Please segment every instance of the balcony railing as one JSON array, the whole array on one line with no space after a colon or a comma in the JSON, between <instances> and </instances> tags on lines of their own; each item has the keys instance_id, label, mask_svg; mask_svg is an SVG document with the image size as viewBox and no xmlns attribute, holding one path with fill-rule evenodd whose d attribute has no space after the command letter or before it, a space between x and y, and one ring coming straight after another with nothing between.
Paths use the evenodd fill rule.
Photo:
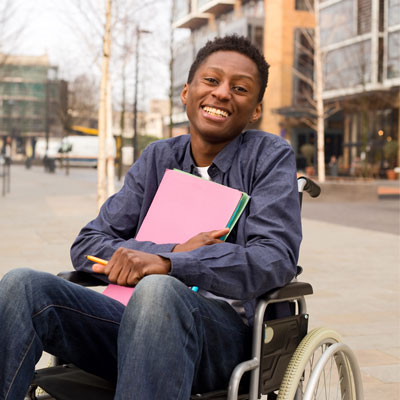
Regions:
<instances>
[{"instance_id":1,"label":"balcony railing","mask_svg":"<svg viewBox=\"0 0 400 400\"><path fill-rule=\"evenodd\" d=\"M184 14L181 9L177 14L177 18L174 24L175 28L186 28L194 30L207 23L209 19L213 17L217 17L223 13L233 10L236 3L240 3L240 0L197 0L197 2L192 0L191 7L192 11L185 15Z\"/></svg>"},{"instance_id":2,"label":"balcony railing","mask_svg":"<svg viewBox=\"0 0 400 400\"><path fill-rule=\"evenodd\" d=\"M198 11L201 13L211 13L216 16L217 16L225 12L230 11L232 10L237 2L237 0L227 0L223 1L211 0L213 1L207 0L198 0Z\"/></svg>"},{"instance_id":3,"label":"balcony railing","mask_svg":"<svg viewBox=\"0 0 400 400\"><path fill-rule=\"evenodd\" d=\"M191 13L180 19L175 22L174 25L175 28L187 28L193 30L197 29L201 26L207 23L209 19L212 15L211 14L207 14Z\"/></svg>"}]
</instances>

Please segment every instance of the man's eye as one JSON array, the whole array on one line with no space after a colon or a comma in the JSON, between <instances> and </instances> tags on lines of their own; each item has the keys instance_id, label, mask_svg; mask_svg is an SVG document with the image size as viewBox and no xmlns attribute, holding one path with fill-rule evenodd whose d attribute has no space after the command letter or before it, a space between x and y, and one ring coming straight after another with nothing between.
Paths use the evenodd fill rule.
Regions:
<instances>
[{"instance_id":1,"label":"man's eye","mask_svg":"<svg viewBox=\"0 0 400 400\"><path fill-rule=\"evenodd\" d=\"M238 92L243 93L247 93L248 91L247 89L241 86L234 86L234 88L233 89Z\"/></svg>"}]
</instances>

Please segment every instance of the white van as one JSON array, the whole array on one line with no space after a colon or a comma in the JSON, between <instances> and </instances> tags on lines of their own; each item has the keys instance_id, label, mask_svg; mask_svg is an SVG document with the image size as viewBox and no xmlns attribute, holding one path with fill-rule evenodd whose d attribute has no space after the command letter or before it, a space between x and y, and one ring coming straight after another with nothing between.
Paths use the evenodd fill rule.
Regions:
<instances>
[{"instance_id":1,"label":"white van","mask_svg":"<svg viewBox=\"0 0 400 400\"><path fill-rule=\"evenodd\" d=\"M96 167L97 163L99 147L98 138L97 136L83 136L71 135L63 138L61 144L61 159L68 158L70 166L83 166ZM114 138L112 144L113 151L113 155L115 158L116 150Z\"/></svg>"},{"instance_id":2,"label":"white van","mask_svg":"<svg viewBox=\"0 0 400 400\"><path fill-rule=\"evenodd\" d=\"M61 138L49 138L48 141L48 145L47 156L51 158L58 158L59 156L59 151L61 144ZM34 154L36 159L40 159L41 160L45 157L46 153L46 139L44 138L39 138L36 140L35 147L35 152Z\"/></svg>"}]
</instances>

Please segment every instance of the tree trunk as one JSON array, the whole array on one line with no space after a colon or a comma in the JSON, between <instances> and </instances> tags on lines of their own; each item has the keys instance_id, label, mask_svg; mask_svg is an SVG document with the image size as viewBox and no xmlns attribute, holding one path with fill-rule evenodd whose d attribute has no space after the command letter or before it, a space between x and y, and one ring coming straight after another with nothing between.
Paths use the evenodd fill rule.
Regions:
<instances>
[{"instance_id":1,"label":"tree trunk","mask_svg":"<svg viewBox=\"0 0 400 400\"><path fill-rule=\"evenodd\" d=\"M173 26L175 10L176 6L176 0L171 0L171 7L170 30L170 56L169 67L170 79L169 102L169 137L171 138L173 135L173 87L174 83L173 74L174 52L174 30Z\"/></svg>"},{"instance_id":2,"label":"tree trunk","mask_svg":"<svg viewBox=\"0 0 400 400\"><path fill-rule=\"evenodd\" d=\"M107 120L108 118L107 107L109 92L109 66L110 58L111 36L111 0L106 0L106 19L104 36L103 41L103 49L101 71L100 96L100 100L98 122L98 132L99 148L97 168L97 208L99 209L107 198L106 193L106 147L108 124Z\"/></svg>"},{"instance_id":3,"label":"tree trunk","mask_svg":"<svg viewBox=\"0 0 400 400\"><path fill-rule=\"evenodd\" d=\"M106 148L107 170L107 198L115 193L115 175L114 152L114 140L112 132L112 112L111 89L111 84L108 80L108 87L107 110L107 121L106 144Z\"/></svg>"},{"instance_id":4,"label":"tree trunk","mask_svg":"<svg viewBox=\"0 0 400 400\"><path fill-rule=\"evenodd\" d=\"M323 91L323 82L322 59L320 37L319 3L320 1L316 0L314 4L315 22L314 52L315 82L315 98L317 105L317 151L318 173L318 178L319 182L325 182L325 156L324 133L324 104L322 95Z\"/></svg>"}]
</instances>

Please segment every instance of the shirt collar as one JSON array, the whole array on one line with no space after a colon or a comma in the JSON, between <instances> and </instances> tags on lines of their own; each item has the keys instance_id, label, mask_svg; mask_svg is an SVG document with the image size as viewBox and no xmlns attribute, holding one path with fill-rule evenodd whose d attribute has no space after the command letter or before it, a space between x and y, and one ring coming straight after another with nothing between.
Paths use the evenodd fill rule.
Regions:
<instances>
[{"instance_id":1,"label":"shirt collar","mask_svg":"<svg viewBox=\"0 0 400 400\"><path fill-rule=\"evenodd\" d=\"M219 170L225 173L228 171L232 164L234 158L243 140L243 132L239 136L234 139L220 151L213 161L213 164L217 166Z\"/></svg>"}]
</instances>

